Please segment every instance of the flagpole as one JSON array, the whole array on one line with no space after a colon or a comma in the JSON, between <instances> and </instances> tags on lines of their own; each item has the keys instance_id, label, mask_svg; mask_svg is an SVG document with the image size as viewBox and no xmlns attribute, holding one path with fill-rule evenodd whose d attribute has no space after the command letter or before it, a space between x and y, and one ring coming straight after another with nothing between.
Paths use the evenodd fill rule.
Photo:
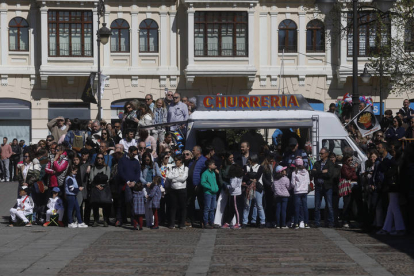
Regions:
<instances>
[{"instance_id":1,"label":"flagpole","mask_svg":"<svg viewBox=\"0 0 414 276\"><path fill-rule=\"evenodd\" d=\"M369 106L370 108L370 105L367 105L367 106L352 118L349 122L344 125L344 127L345 127L355 120L359 114L360 114L365 111Z\"/></svg>"}]
</instances>

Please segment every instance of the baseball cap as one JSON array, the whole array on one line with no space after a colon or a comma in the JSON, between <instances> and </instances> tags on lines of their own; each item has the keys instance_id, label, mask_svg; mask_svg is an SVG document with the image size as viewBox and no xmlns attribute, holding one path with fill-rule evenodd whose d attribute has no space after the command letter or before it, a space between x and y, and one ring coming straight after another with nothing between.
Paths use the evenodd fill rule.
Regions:
<instances>
[{"instance_id":1,"label":"baseball cap","mask_svg":"<svg viewBox=\"0 0 414 276\"><path fill-rule=\"evenodd\" d=\"M277 172L275 173L280 173L282 171L287 169L287 167L285 167L278 165L275 170Z\"/></svg>"}]
</instances>

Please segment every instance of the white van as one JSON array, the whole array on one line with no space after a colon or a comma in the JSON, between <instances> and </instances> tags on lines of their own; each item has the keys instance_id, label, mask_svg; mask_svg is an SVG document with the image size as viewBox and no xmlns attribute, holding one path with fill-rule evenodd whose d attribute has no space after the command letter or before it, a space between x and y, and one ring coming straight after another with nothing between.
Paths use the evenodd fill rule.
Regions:
<instances>
[{"instance_id":1,"label":"white van","mask_svg":"<svg viewBox=\"0 0 414 276\"><path fill-rule=\"evenodd\" d=\"M191 150L197 143L197 132L206 130L241 129L305 128L309 129L309 135L308 139L312 144L312 152L318 159L318 152L322 147L326 147L331 151L341 151L341 147L350 146L359 159L364 162L367 160L365 153L359 148L354 140L350 137L345 129L336 115L328 112L314 111L306 100L302 95L290 95L234 95L228 96L218 95L198 96L197 101L197 109L189 116L185 147ZM240 102L240 96L244 99Z\"/></svg>"}]
</instances>

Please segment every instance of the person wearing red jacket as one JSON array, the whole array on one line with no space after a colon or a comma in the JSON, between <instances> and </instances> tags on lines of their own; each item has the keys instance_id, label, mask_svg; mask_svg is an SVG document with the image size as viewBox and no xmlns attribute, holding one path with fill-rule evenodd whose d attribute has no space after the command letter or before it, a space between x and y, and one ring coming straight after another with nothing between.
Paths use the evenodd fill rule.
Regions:
<instances>
[{"instance_id":1,"label":"person wearing red jacket","mask_svg":"<svg viewBox=\"0 0 414 276\"><path fill-rule=\"evenodd\" d=\"M343 163L341 171L341 178L346 180L350 182L356 182L358 179L355 168L350 165L352 162L353 158L349 155L345 155L343 159ZM349 228L350 220L350 214L352 211L352 204L354 199L352 195L352 193L349 194L343 197L344 206L343 209L343 227L345 228Z\"/></svg>"}]
</instances>

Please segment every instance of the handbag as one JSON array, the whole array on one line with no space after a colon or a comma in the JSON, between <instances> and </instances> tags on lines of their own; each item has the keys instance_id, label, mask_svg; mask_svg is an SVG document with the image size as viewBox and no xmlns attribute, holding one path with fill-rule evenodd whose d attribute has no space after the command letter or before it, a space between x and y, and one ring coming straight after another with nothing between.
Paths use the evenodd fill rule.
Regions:
<instances>
[{"instance_id":1,"label":"handbag","mask_svg":"<svg viewBox=\"0 0 414 276\"><path fill-rule=\"evenodd\" d=\"M340 182L338 186L339 190L339 196L341 197L346 196L352 192L351 187L351 182L349 180L345 179L340 179Z\"/></svg>"},{"instance_id":2,"label":"handbag","mask_svg":"<svg viewBox=\"0 0 414 276\"><path fill-rule=\"evenodd\" d=\"M111 190L108 184L102 184L103 188L103 190L99 190L97 187L93 187L91 193L91 203L96 204L111 204L112 202L112 195Z\"/></svg>"}]
</instances>

